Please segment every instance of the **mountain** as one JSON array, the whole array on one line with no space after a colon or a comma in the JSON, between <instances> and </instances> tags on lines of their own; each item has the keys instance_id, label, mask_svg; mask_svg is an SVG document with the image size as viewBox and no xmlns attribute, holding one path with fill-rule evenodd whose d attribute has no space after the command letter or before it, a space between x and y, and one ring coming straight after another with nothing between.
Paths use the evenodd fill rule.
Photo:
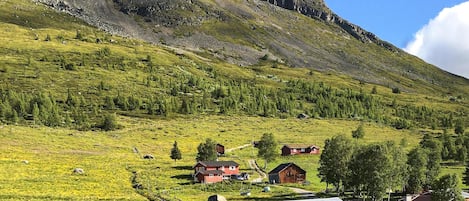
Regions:
<instances>
[{"instance_id":1,"label":"mountain","mask_svg":"<svg viewBox=\"0 0 469 201\"><path fill-rule=\"evenodd\" d=\"M422 83L429 90L436 88L447 91L459 91L458 86L468 86L469 80L451 74L426 63L406 53L371 33L343 19L331 11L323 0L251 0L245 1L223 0L115 0L111 1L49 0L36 0L57 9L74 15L97 27L114 34L142 39L157 44L162 44L187 50L242 66L256 65L261 57L268 56L269 60L285 64L292 67L303 67L323 71L332 71L347 74L357 79L392 87L400 87L408 91L418 91L423 89L414 89L411 83Z\"/></svg>"},{"instance_id":2,"label":"mountain","mask_svg":"<svg viewBox=\"0 0 469 201\"><path fill-rule=\"evenodd\" d=\"M423 134L427 140L433 137L445 145L445 161L441 167L443 172L454 172L462 177L465 148L469 146L467 136L459 134L469 122L469 83L466 79L450 74L409 55L334 14L322 1L197 0L102 0L98 1L84 0L0 0L0 142L0 169L8 171L0 171L0 200L205 200L213 194L221 194L229 200L294 200L300 198L287 188L272 187L267 193L263 185L253 185L243 182L227 182L211 185L193 183L193 168L198 146L208 138L227 147L223 160L233 160L256 181L263 178L252 167L265 161L257 156L257 149L250 145L266 133L272 133L281 146L285 144L314 144L324 150L326 140L337 134L349 136L360 128L364 128L366 136L353 142L361 145L385 142L397 151L409 151L420 144ZM293 162L307 171L307 184L296 186L318 193L328 187L318 176L320 154L296 157L280 157L268 163L265 172L282 163ZM181 160L173 161L169 155L175 142L183 155ZM251 197L243 196L250 191Z\"/></svg>"}]
</instances>

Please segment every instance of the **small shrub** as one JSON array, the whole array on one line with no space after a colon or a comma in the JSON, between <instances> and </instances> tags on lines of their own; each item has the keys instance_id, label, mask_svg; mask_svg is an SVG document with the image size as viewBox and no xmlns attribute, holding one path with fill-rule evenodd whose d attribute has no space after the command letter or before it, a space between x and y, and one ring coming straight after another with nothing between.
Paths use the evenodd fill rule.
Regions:
<instances>
[{"instance_id":1,"label":"small shrub","mask_svg":"<svg viewBox=\"0 0 469 201\"><path fill-rule=\"evenodd\" d=\"M68 70L76 70L76 67L73 65L75 64L69 63L65 65L65 69Z\"/></svg>"},{"instance_id":2,"label":"small shrub","mask_svg":"<svg viewBox=\"0 0 469 201\"><path fill-rule=\"evenodd\" d=\"M97 52L97 55L100 57L110 56L111 55L111 51L109 47L105 47L101 49Z\"/></svg>"},{"instance_id":3,"label":"small shrub","mask_svg":"<svg viewBox=\"0 0 469 201\"><path fill-rule=\"evenodd\" d=\"M260 60L265 61L267 61L269 59L269 55L267 54L266 54L260 58Z\"/></svg>"},{"instance_id":4,"label":"small shrub","mask_svg":"<svg viewBox=\"0 0 469 201\"><path fill-rule=\"evenodd\" d=\"M394 121L393 126L394 127L397 129L407 129L411 128L411 123L408 121L404 119L398 119Z\"/></svg>"},{"instance_id":5,"label":"small shrub","mask_svg":"<svg viewBox=\"0 0 469 201\"><path fill-rule=\"evenodd\" d=\"M75 39L79 40L83 40L84 38L84 36L81 31L77 30L76 33Z\"/></svg>"},{"instance_id":6,"label":"small shrub","mask_svg":"<svg viewBox=\"0 0 469 201\"><path fill-rule=\"evenodd\" d=\"M65 37L64 36L60 34L60 36L59 34L56 38L61 41L64 41L65 39Z\"/></svg>"},{"instance_id":7,"label":"small shrub","mask_svg":"<svg viewBox=\"0 0 469 201\"><path fill-rule=\"evenodd\" d=\"M115 115L116 114L108 114L104 116L103 121L100 127L102 129L106 131L110 131L118 129L118 126L117 121Z\"/></svg>"},{"instance_id":8,"label":"small shrub","mask_svg":"<svg viewBox=\"0 0 469 201\"><path fill-rule=\"evenodd\" d=\"M392 87L392 93L399 94L401 93L401 91L398 87L394 87L393 89Z\"/></svg>"}]
</instances>

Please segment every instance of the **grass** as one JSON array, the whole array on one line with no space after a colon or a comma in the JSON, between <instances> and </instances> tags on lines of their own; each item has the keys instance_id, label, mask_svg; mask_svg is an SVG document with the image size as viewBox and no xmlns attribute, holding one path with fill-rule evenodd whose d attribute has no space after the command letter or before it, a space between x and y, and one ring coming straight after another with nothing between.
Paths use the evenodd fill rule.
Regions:
<instances>
[{"instance_id":1,"label":"grass","mask_svg":"<svg viewBox=\"0 0 469 201\"><path fill-rule=\"evenodd\" d=\"M349 135L360 122L335 120L317 120L277 119L250 117L231 117L209 116L203 117L147 120L122 117L118 121L125 127L121 130L110 132L85 132L63 129L55 129L44 127L28 127L5 125L0 128L2 143L0 147L0 169L7 170L0 172L0 198L12 200L30 199L35 200L77 200L98 199L121 200L145 200L132 187L132 172L137 173L137 181L144 186L141 194L157 195L172 199L191 200L203 200L210 195L218 192L231 200L241 200L240 190L252 188L252 196L261 198L279 196L291 193L282 188L273 188L271 193L261 193L262 186L240 185L236 187L231 185L212 187L199 184L192 184L190 175L198 144L209 137L229 148L242 145L258 139L264 132L272 132L280 143L293 143L306 142L323 146L324 139L336 134L343 133ZM311 184L302 188L317 191L325 189L325 184L320 182L316 175L317 171L319 156L314 156L280 157L274 162L268 164L268 170L283 162L294 162L308 171L307 178ZM418 142L420 136L410 131L399 131L374 124L367 124L364 143L387 140L399 140L406 137L410 147ZM234 160L241 164L242 171L252 172L247 165L247 159L256 158L257 151L251 147L229 153L220 160ZM170 159L169 154L172 144L176 139L183 155L183 160L175 162ZM85 169L85 175L74 175L72 171L76 167ZM142 154L153 154L156 160L141 160ZM139 150L139 154L132 152L134 146ZM263 164L262 160L258 159L258 164Z\"/></svg>"}]
</instances>

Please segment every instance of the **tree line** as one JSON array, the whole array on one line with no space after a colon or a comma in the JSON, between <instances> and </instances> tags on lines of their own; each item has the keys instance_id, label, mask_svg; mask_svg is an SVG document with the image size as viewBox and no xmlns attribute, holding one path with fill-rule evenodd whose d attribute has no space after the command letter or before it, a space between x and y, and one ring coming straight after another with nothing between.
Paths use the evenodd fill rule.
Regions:
<instances>
[{"instance_id":1,"label":"tree line","mask_svg":"<svg viewBox=\"0 0 469 201\"><path fill-rule=\"evenodd\" d=\"M419 193L425 190L433 189L433 193L432 200L442 201L453 200L461 200L461 190L457 187L458 179L455 175L448 175L438 178L441 168L440 164L444 158L444 147L445 140L441 139L436 139L427 135L423 138L418 146L414 148L407 154L403 151L403 147L391 141L364 145L358 145L343 135L338 135L326 140L324 148L320 157L320 166L318 169L318 175L322 181L329 185L333 185L336 192L352 191L354 196L361 196L370 198L372 200L382 200L386 193L395 192ZM449 188L452 192L448 193Z\"/></svg>"},{"instance_id":2,"label":"tree line","mask_svg":"<svg viewBox=\"0 0 469 201\"><path fill-rule=\"evenodd\" d=\"M110 49L105 47L97 51L91 56L81 56L80 65L102 65L98 61L110 61L112 67L126 68L130 65L137 65L147 75L139 84L148 88L148 93L144 90L137 92L128 92L115 89L110 85L102 81L94 87L97 91L92 94L79 94L70 90L65 94L45 95L40 92L31 93L20 90L16 91L11 88L0 88L0 107L4 108L0 116L0 120L9 123L25 122L35 119L33 122L48 126L66 126L87 129L93 128L97 119L102 118L102 114L120 112L162 116L205 114L229 115L233 114L282 118L293 117L300 113L305 113L315 118L325 118L358 119L373 121L393 126L399 129L407 129L413 127L454 128L458 122L467 122L463 112L453 112L406 104L402 105L395 100L390 103L381 99L376 88L369 92L347 88L335 88L320 82L299 79L287 80L281 80L276 87L265 86L255 79L240 79L228 78L210 66L195 64L195 68L204 74L204 76L175 71L172 66L168 73L154 63L149 55L140 61L131 61L127 58L113 55ZM65 56L61 56L54 61L60 66L65 66L70 63ZM34 109L34 103L37 103L37 109Z\"/></svg>"}]
</instances>

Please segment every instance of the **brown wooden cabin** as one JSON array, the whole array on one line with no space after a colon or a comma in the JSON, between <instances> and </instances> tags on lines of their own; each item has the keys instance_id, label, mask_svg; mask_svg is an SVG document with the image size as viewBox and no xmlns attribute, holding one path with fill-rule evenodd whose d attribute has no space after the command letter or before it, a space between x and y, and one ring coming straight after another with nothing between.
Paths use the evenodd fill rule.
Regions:
<instances>
[{"instance_id":1,"label":"brown wooden cabin","mask_svg":"<svg viewBox=\"0 0 469 201\"><path fill-rule=\"evenodd\" d=\"M225 153L225 149L224 145L220 144L216 144L216 149L217 155L221 156L219 155L224 155Z\"/></svg>"},{"instance_id":2,"label":"brown wooden cabin","mask_svg":"<svg viewBox=\"0 0 469 201\"><path fill-rule=\"evenodd\" d=\"M305 182L306 178L306 171L301 168L295 164L293 163L283 163L285 164L281 164L268 173L269 181L269 182L273 184L278 183L301 183Z\"/></svg>"}]
</instances>

